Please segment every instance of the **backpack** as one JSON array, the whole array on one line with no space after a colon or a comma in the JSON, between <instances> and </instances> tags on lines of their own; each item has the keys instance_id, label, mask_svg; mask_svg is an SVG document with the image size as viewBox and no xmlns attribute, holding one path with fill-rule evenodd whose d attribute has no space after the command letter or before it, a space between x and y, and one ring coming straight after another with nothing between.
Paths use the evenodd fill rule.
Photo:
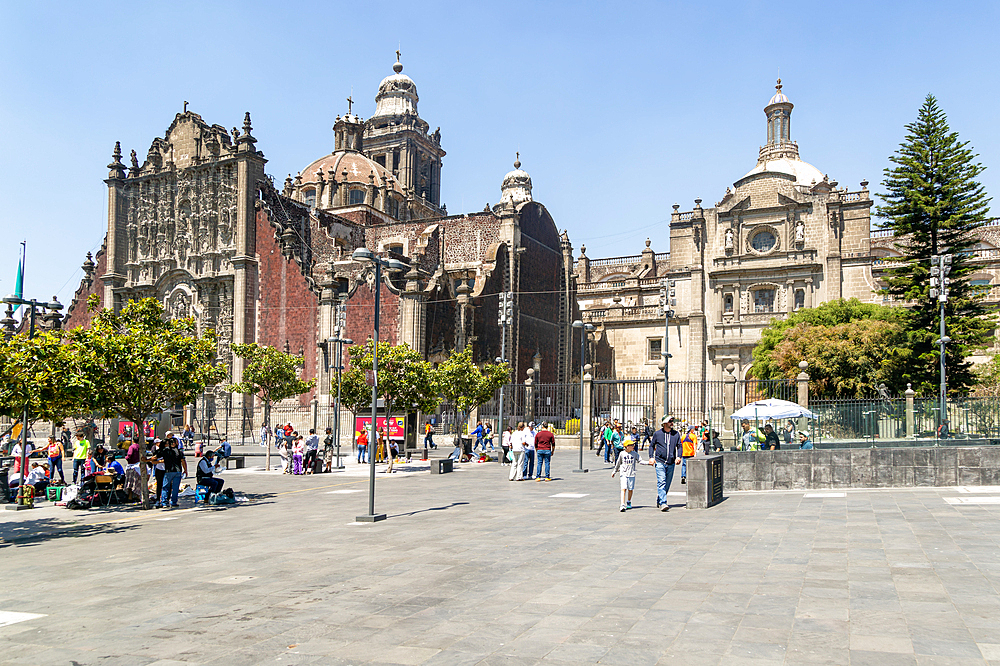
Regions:
<instances>
[{"instance_id":1,"label":"backpack","mask_svg":"<svg viewBox=\"0 0 1000 666\"><path fill-rule=\"evenodd\" d=\"M689 431L683 435L681 439L682 457L694 457L697 443L696 436L693 432Z\"/></svg>"}]
</instances>

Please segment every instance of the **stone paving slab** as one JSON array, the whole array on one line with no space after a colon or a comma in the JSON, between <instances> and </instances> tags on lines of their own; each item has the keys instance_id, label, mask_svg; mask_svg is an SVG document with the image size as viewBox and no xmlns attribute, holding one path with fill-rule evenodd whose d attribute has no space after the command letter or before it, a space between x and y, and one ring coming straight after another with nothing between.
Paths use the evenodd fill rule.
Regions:
<instances>
[{"instance_id":1,"label":"stone paving slab","mask_svg":"<svg viewBox=\"0 0 1000 666\"><path fill-rule=\"evenodd\" d=\"M670 495L671 512L656 511L653 469L640 467L633 511L618 512L618 482L602 462L588 458L589 474L571 474L576 457L555 454L552 482L508 482L507 469L495 463L458 465L455 474L432 475L419 460L377 479L376 509L390 516L384 523L356 524L355 517L367 511L367 468L356 465L332 474L296 477L251 468L226 472L224 479L249 501L226 507L196 507L186 498L179 509L158 511L117 508L75 512L42 504L34 511L0 512L0 559L6 584L0 587L0 612L38 614L0 627L0 662L14 664L484 664L1000 664L1000 504L950 504L947 499L972 495L958 488L847 490L844 497L806 497L806 491L731 493L721 505L705 511L684 510L682 494Z\"/></svg>"}]
</instances>

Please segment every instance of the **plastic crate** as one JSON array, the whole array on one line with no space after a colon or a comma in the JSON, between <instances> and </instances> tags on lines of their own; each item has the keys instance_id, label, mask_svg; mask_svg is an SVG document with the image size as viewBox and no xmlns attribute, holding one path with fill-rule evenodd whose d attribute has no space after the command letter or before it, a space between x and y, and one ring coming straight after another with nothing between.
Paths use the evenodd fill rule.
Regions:
<instances>
[{"instance_id":1,"label":"plastic crate","mask_svg":"<svg viewBox=\"0 0 1000 666\"><path fill-rule=\"evenodd\" d=\"M47 488L47 500L54 502L60 501L63 493L64 486L51 486Z\"/></svg>"}]
</instances>

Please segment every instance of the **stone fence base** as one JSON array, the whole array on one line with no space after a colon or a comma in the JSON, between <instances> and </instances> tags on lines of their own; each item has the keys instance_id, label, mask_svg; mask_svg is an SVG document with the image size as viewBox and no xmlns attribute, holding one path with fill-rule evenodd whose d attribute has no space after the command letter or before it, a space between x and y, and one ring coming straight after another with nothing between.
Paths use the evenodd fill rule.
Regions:
<instances>
[{"instance_id":1,"label":"stone fence base","mask_svg":"<svg viewBox=\"0 0 1000 666\"><path fill-rule=\"evenodd\" d=\"M725 452L724 490L728 491L851 488L924 487L1000 485L1000 447L971 447L883 448L874 449Z\"/></svg>"}]
</instances>

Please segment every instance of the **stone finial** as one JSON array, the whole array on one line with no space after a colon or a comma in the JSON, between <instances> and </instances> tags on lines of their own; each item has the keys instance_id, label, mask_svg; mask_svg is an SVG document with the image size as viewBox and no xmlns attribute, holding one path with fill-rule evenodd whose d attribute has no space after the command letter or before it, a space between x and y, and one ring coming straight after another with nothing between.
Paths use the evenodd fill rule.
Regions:
<instances>
[{"instance_id":1,"label":"stone finial","mask_svg":"<svg viewBox=\"0 0 1000 666\"><path fill-rule=\"evenodd\" d=\"M869 183L866 179L861 181L860 186L861 184L862 189L867 190L868 188Z\"/></svg>"},{"instance_id":2,"label":"stone finial","mask_svg":"<svg viewBox=\"0 0 1000 666\"><path fill-rule=\"evenodd\" d=\"M135 150L131 150L130 155L130 161L132 169L139 171L139 165L137 157L137 154Z\"/></svg>"},{"instance_id":3,"label":"stone finial","mask_svg":"<svg viewBox=\"0 0 1000 666\"><path fill-rule=\"evenodd\" d=\"M293 182L292 178L290 174L288 174L284 182L284 186L283 193L286 196L291 196L293 189Z\"/></svg>"},{"instance_id":4,"label":"stone finial","mask_svg":"<svg viewBox=\"0 0 1000 666\"><path fill-rule=\"evenodd\" d=\"M732 375L735 369L735 365L731 363L730 363L725 366L726 373L727 372L731 375Z\"/></svg>"},{"instance_id":5,"label":"stone finial","mask_svg":"<svg viewBox=\"0 0 1000 666\"><path fill-rule=\"evenodd\" d=\"M241 150L246 151L253 151L253 145L257 142L256 138L252 136L252 129L250 113L248 110L245 114L243 125L243 132L242 136L233 136L241 146ZM236 131L234 127L234 132Z\"/></svg>"},{"instance_id":6,"label":"stone finial","mask_svg":"<svg viewBox=\"0 0 1000 666\"><path fill-rule=\"evenodd\" d=\"M519 159L519 151L517 151L516 154L516 158L514 164L514 168L516 169L520 169L521 165L521 163Z\"/></svg>"},{"instance_id":7,"label":"stone finial","mask_svg":"<svg viewBox=\"0 0 1000 666\"><path fill-rule=\"evenodd\" d=\"M121 151L120 142L116 140L113 152L112 162L108 165L109 173L109 179L124 179L125 175L125 167L121 160L122 155Z\"/></svg>"},{"instance_id":8,"label":"stone finial","mask_svg":"<svg viewBox=\"0 0 1000 666\"><path fill-rule=\"evenodd\" d=\"M290 340L286 339L283 349L284 353L289 354L291 350L289 341Z\"/></svg>"},{"instance_id":9,"label":"stone finial","mask_svg":"<svg viewBox=\"0 0 1000 666\"><path fill-rule=\"evenodd\" d=\"M646 248L650 248L651 244L651 240L648 236L647 239L645 241L645 246Z\"/></svg>"},{"instance_id":10,"label":"stone finial","mask_svg":"<svg viewBox=\"0 0 1000 666\"><path fill-rule=\"evenodd\" d=\"M679 204L676 203L672 205L673 210L676 214L679 210Z\"/></svg>"},{"instance_id":11,"label":"stone finial","mask_svg":"<svg viewBox=\"0 0 1000 666\"><path fill-rule=\"evenodd\" d=\"M402 72L403 67L400 61L401 53L398 48L395 53L396 53L397 59L396 63L393 64L393 71L398 74Z\"/></svg>"},{"instance_id":12,"label":"stone finial","mask_svg":"<svg viewBox=\"0 0 1000 666\"><path fill-rule=\"evenodd\" d=\"M695 203L695 207L697 208L701 208L702 199L698 198L697 197L694 201Z\"/></svg>"},{"instance_id":13,"label":"stone finial","mask_svg":"<svg viewBox=\"0 0 1000 666\"><path fill-rule=\"evenodd\" d=\"M585 244L582 244L580 249L581 253L580 257L586 257L586 248Z\"/></svg>"},{"instance_id":14,"label":"stone finial","mask_svg":"<svg viewBox=\"0 0 1000 666\"><path fill-rule=\"evenodd\" d=\"M804 360L799 362L798 366L800 370L804 372L808 367L808 362Z\"/></svg>"},{"instance_id":15,"label":"stone finial","mask_svg":"<svg viewBox=\"0 0 1000 666\"><path fill-rule=\"evenodd\" d=\"M87 252L85 261L81 267L85 274L85 279L87 279L88 283L92 282L93 276L96 270L96 266L92 259L92 252Z\"/></svg>"}]
</instances>

